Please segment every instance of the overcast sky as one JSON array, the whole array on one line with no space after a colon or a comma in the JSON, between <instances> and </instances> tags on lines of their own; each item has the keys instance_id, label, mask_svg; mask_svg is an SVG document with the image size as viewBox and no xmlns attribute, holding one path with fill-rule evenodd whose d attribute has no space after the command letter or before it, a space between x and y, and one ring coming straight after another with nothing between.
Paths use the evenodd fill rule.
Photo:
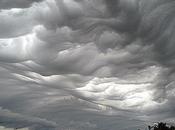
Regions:
<instances>
[{"instance_id":1,"label":"overcast sky","mask_svg":"<svg viewBox=\"0 0 175 130\"><path fill-rule=\"evenodd\" d=\"M165 121L171 123L175 121L175 46L175 0L0 0L0 125L9 128L25 128L31 130L135 130L139 128L144 128L148 125L158 121Z\"/></svg>"}]
</instances>

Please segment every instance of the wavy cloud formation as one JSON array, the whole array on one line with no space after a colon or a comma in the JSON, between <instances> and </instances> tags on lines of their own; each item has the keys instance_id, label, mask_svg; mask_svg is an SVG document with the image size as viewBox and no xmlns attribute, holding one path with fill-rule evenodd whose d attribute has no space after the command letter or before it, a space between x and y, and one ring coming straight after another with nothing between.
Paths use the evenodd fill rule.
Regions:
<instances>
[{"instance_id":1,"label":"wavy cloud formation","mask_svg":"<svg viewBox=\"0 0 175 130\"><path fill-rule=\"evenodd\" d=\"M9 0L3 1L0 1L0 15L2 19L0 22L0 81L0 106L10 112L12 116L5 117L3 121L5 126L10 127L10 123L5 119L14 121L13 127L17 127L20 121L21 126L31 129L76 129L84 130L89 129L135 129L139 127L144 127L144 123L149 123L153 121L174 121L174 96L175 92L174 83L174 58L175 54L174 45L174 22L175 2L171 0L71 0L15 0L15 3ZM13 116L13 112L20 115L19 119Z\"/></svg>"}]
</instances>

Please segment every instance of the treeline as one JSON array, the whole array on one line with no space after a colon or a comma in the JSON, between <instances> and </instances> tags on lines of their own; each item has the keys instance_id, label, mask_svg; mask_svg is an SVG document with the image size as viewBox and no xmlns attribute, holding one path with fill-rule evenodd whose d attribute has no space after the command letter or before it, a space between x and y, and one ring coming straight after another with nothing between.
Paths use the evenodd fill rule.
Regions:
<instances>
[{"instance_id":1,"label":"treeline","mask_svg":"<svg viewBox=\"0 0 175 130\"><path fill-rule=\"evenodd\" d=\"M156 123L156 124L152 126L148 126L148 130L175 130L175 126L169 125L165 124L167 123L160 122L158 123Z\"/></svg>"}]
</instances>

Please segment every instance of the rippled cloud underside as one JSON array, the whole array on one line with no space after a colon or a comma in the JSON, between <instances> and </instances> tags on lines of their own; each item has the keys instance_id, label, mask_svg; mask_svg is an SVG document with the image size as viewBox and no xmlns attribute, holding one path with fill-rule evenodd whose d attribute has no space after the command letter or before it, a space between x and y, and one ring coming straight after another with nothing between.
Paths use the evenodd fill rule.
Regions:
<instances>
[{"instance_id":1,"label":"rippled cloud underside","mask_svg":"<svg viewBox=\"0 0 175 130\"><path fill-rule=\"evenodd\" d=\"M175 118L175 32L175 0L0 0L0 125L9 128L22 128L32 130L122 130L134 130L138 128L144 128L147 124L158 121L174 122Z\"/></svg>"}]
</instances>

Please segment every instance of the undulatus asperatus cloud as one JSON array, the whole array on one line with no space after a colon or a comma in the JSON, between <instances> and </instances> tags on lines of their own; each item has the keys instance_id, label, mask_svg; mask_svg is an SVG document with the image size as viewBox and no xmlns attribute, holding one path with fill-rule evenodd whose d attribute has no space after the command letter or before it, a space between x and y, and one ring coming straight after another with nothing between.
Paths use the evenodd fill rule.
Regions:
<instances>
[{"instance_id":1,"label":"undulatus asperatus cloud","mask_svg":"<svg viewBox=\"0 0 175 130\"><path fill-rule=\"evenodd\" d=\"M155 122L166 122L170 124L175 123L175 35L175 0L0 0L0 125L2 130L7 129L46 130L131 130L144 129Z\"/></svg>"}]
</instances>

